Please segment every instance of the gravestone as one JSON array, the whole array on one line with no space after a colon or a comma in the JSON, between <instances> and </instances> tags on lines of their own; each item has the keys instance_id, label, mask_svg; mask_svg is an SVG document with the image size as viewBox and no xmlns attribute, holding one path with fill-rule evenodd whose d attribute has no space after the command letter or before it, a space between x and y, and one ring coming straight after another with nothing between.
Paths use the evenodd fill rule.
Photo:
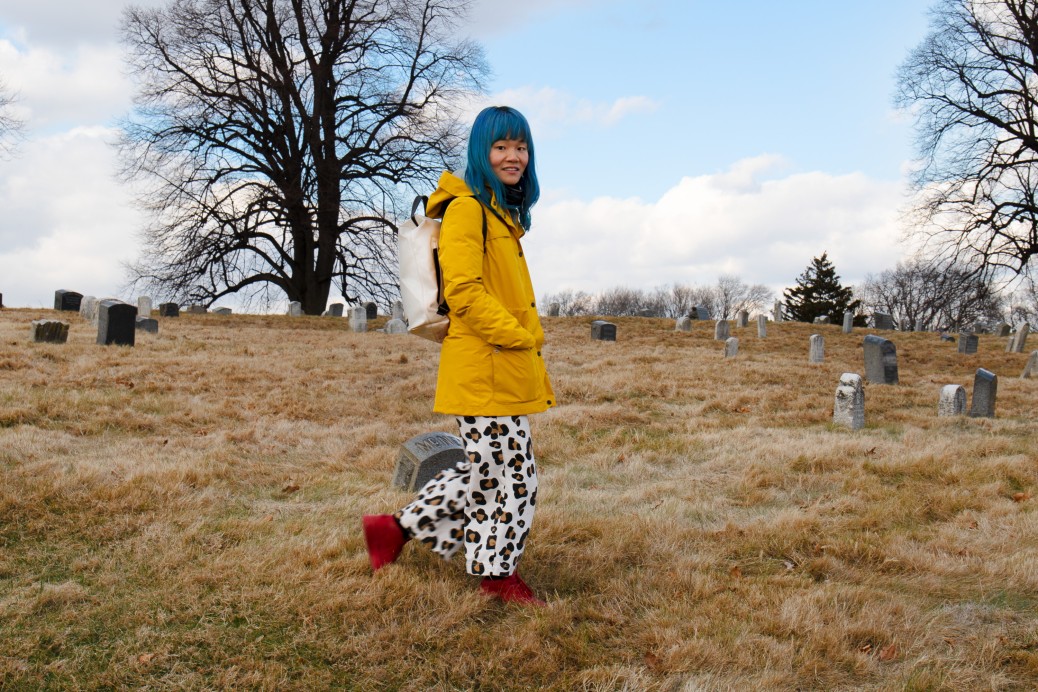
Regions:
<instances>
[{"instance_id":1,"label":"gravestone","mask_svg":"<svg viewBox=\"0 0 1038 692\"><path fill-rule=\"evenodd\" d=\"M224 307L217 307L212 310L213 315L219 315L224 316L233 314L232 308Z\"/></svg>"},{"instance_id":2,"label":"gravestone","mask_svg":"<svg viewBox=\"0 0 1038 692\"><path fill-rule=\"evenodd\" d=\"M728 322L725 320L718 320L715 324L715 333L714 340L727 340L730 336L730 328Z\"/></svg>"},{"instance_id":3,"label":"gravestone","mask_svg":"<svg viewBox=\"0 0 1038 692\"><path fill-rule=\"evenodd\" d=\"M151 298L147 296L140 296L137 300L138 316L147 318L150 317L153 307L153 303Z\"/></svg>"},{"instance_id":4,"label":"gravestone","mask_svg":"<svg viewBox=\"0 0 1038 692\"><path fill-rule=\"evenodd\" d=\"M1011 330L1011 326L1003 322L996 325L993 331L997 336L1002 337L1006 337L1010 335Z\"/></svg>"},{"instance_id":5,"label":"gravestone","mask_svg":"<svg viewBox=\"0 0 1038 692\"><path fill-rule=\"evenodd\" d=\"M898 384L898 371L896 349L895 345L889 340L873 335L867 335L864 340L863 345L866 378L870 383L881 384Z\"/></svg>"},{"instance_id":6,"label":"gravestone","mask_svg":"<svg viewBox=\"0 0 1038 692\"><path fill-rule=\"evenodd\" d=\"M3 295L4 294L0 293L0 309L3 309Z\"/></svg>"},{"instance_id":7,"label":"gravestone","mask_svg":"<svg viewBox=\"0 0 1038 692\"><path fill-rule=\"evenodd\" d=\"M292 317L300 317L303 313L301 303L298 301L291 301L288 306L287 314Z\"/></svg>"},{"instance_id":8,"label":"gravestone","mask_svg":"<svg viewBox=\"0 0 1038 692\"><path fill-rule=\"evenodd\" d=\"M85 320L96 325L99 300L93 296L84 296L80 302L79 315Z\"/></svg>"},{"instance_id":9,"label":"gravestone","mask_svg":"<svg viewBox=\"0 0 1038 692\"><path fill-rule=\"evenodd\" d=\"M833 414L833 420L834 424L845 426L853 430L858 430L864 427L864 389L861 376L855 373L842 373L835 395Z\"/></svg>"},{"instance_id":10,"label":"gravestone","mask_svg":"<svg viewBox=\"0 0 1038 692\"><path fill-rule=\"evenodd\" d=\"M966 414L966 392L964 387L960 385L949 384L942 387L940 394L938 405L938 417L961 416Z\"/></svg>"},{"instance_id":11,"label":"gravestone","mask_svg":"<svg viewBox=\"0 0 1038 692\"><path fill-rule=\"evenodd\" d=\"M880 312L875 312L873 315L873 321L875 329L890 330L894 330L894 324L892 316L886 313Z\"/></svg>"},{"instance_id":12,"label":"gravestone","mask_svg":"<svg viewBox=\"0 0 1038 692\"><path fill-rule=\"evenodd\" d=\"M326 316L339 317L343 317L344 304L339 302L330 304L324 314Z\"/></svg>"},{"instance_id":13,"label":"gravestone","mask_svg":"<svg viewBox=\"0 0 1038 692\"><path fill-rule=\"evenodd\" d=\"M824 337L819 334L810 335L809 344L809 363L824 363Z\"/></svg>"},{"instance_id":14,"label":"gravestone","mask_svg":"<svg viewBox=\"0 0 1038 692\"><path fill-rule=\"evenodd\" d=\"M1023 371L1020 377L1023 378L1030 378L1038 376L1038 351L1032 351Z\"/></svg>"},{"instance_id":15,"label":"gravestone","mask_svg":"<svg viewBox=\"0 0 1038 692\"><path fill-rule=\"evenodd\" d=\"M366 317L367 320L375 320L378 316L377 307L376 303L372 302L365 303Z\"/></svg>"},{"instance_id":16,"label":"gravestone","mask_svg":"<svg viewBox=\"0 0 1038 692\"><path fill-rule=\"evenodd\" d=\"M616 341L616 325L606 321L600 320L596 320L591 323L591 337L593 340L612 341Z\"/></svg>"},{"instance_id":17,"label":"gravestone","mask_svg":"<svg viewBox=\"0 0 1038 692\"><path fill-rule=\"evenodd\" d=\"M925 331L925 325L924 320L920 319L915 322L914 327L914 331L921 332Z\"/></svg>"},{"instance_id":18,"label":"gravestone","mask_svg":"<svg viewBox=\"0 0 1038 692\"><path fill-rule=\"evenodd\" d=\"M1010 339L1007 345L1007 352L1016 353L1023 353L1026 342L1029 332L1029 324L1025 322Z\"/></svg>"},{"instance_id":19,"label":"gravestone","mask_svg":"<svg viewBox=\"0 0 1038 692\"><path fill-rule=\"evenodd\" d=\"M392 305L391 318L403 321L404 319L404 314L402 301L398 301L394 301ZM558 317L558 314L554 315Z\"/></svg>"},{"instance_id":20,"label":"gravestone","mask_svg":"<svg viewBox=\"0 0 1038 692\"><path fill-rule=\"evenodd\" d=\"M351 306L348 310L348 320L350 329L355 332L367 332L367 316L368 312L366 306Z\"/></svg>"},{"instance_id":21,"label":"gravestone","mask_svg":"<svg viewBox=\"0 0 1038 692\"><path fill-rule=\"evenodd\" d=\"M206 307L201 305L190 305L186 307L189 314L206 314L208 311Z\"/></svg>"},{"instance_id":22,"label":"gravestone","mask_svg":"<svg viewBox=\"0 0 1038 692\"><path fill-rule=\"evenodd\" d=\"M958 343L958 352L961 354L977 354L979 343L979 337L975 334L960 333Z\"/></svg>"},{"instance_id":23,"label":"gravestone","mask_svg":"<svg viewBox=\"0 0 1038 692\"><path fill-rule=\"evenodd\" d=\"M179 317L179 305L176 303L163 303L159 305L159 317L174 318Z\"/></svg>"},{"instance_id":24,"label":"gravestone","mask_svg":"<svg viewBox=\"0 0 1038 692\"><path fill-rule=\"evenodd\" d=\"M709 308L704 306L695 306L693 309L693 314L689 316L694 319L703 320L707 320L711 319L711 316Z\"/></svg>"},{"instance_id":25,"label":"gravestone","mask_svg":"<svg viewBox=\"0 0 1038 692\"><path fill-rule=\"evenodd\" d=\"M975 376L970 413L970 417L986 417L993 418L995 414L995 407L997 391L997 375L985 369L979 368Z\"/></svg>"},{"instance_id":26,"label":"gravestone","mask_svg":"<svg viewBox=\"0 0 1038 692\"><path fill-rule=\"evenodd\" d=\"M734 357L738 354L739 342L738 338L734 337L729 337L725 340L724 353L724 358L730 358Z\"/></svg>"},{"instance_id":27,"label":"gravestone","mask_svg":"<svg viewBox=\"0 0 1038 692\"><path fill-rule=\"evenodd\" d=\"M777 301L773 305L772 316L773 322L779 323L783 321L783 306L781 302Z\"/></svg>"},{"instance_id":28,"label":"gravestone","mask_svg":"<svg viewBox=\"0 0 1038 692\"><path fill-rule=\"evenodd\" d=\"M401 446L397 459L393 480L394 487L417 492L440 471L454 467L459 463L467 461L462 439L454 435L443 432L423 433L410 439Z\"/></svg>"},{"instance_id":29,"label":"gravestone","mask_svg":"<svg viewBox=\"0 0 1038 692\"><path fill-rule=\"evenodd\" d=\"M61 311L79 311L82 298L82 294L69 290L61 289L55 292L54 309Z\"/></svg>"},{"instance_id":30,"label":"gravestone","mask_svg":"<svg viewBox=\"0 0 1038 692\"><path fill-rule=\"evenodd\" d=\"M158 320L148 317L138 315L135 319L135 329L141 331L154 334L157 334L159 330Z\"/></svg>"},{"instance_id":31,"label":"gravestone","mask_svg":"<svg viewBox=\"0 0 1038 692\"><path fill-rule=\"evenodd\" d=\"M406 334L408 330L406 324L402 319L392 318L386 322L383 331L388 334Z\"/></svg>"},{"instance_id":32,"label":"gravestone","mask_svg":"<svg viewBox=\"0 0 1038 692\"><path fill-rule=\"evenodd\" d=\"M551 317L559 317L561 308L559 302L554 302L549 305L548 316Z\"/></svg>"},{"instance_id":33,"label":"gravestone","mask_svg":"<svg viewBox=\"0 0 1038 692\"><path fill-rule=\"evenodd\" d=\"M764 315L758 315L757 320L757 326L758 338L766 338L767 334L767 317Z\"/></svg>"},{"instance_id":34,"label":"gravestone","mask_svg":"<svg viewBox=\"0 0 1038 692\"><path fill-rule=\"evenodd\" d=\"M688 316L684 316L676 319L675 331L688 332L692 332L692 320Z\"/></svg>"},{"instance_id":35,"label":"gravestone","mask_svg":"<svg viewBox=\"0 0 1038 692\"><path fill-rule=\"evenodd\" d=\"M842 333L846 334L850 334L853 330L853 325L854 315L851 311L843 314L842 329Z\"/></svg>"},{"instance_id":36,"label":"gravestone","mask_svg":"<svg viewBox=\"0 0 1038 692\"><path fill-rule=\"evenodd\" d=\"M31 337L33 342L40 343L57 343L62 344L67 342L69 328L69 324L56 320L36 320L31 323Z\"/></svg>"},{"instance_id":37,"label":"gravestone","mask_svg":"<svg viewBox=\"0 0 1038 692\"><path fill-rule=\"evenodd\" d=\"M820 315L814 319L813 324L830 324L831 322L829 315Z\"/></svg>"},{"instance_id":38,"label":"gravestone","mask_svg":"<svg viewBox=\"0 0 1038 692\"><path fill-rule=\"evenodd\" d=\"M911 331L911 324L910 320L906 317L902 317L899 322L898 329L901 331L906 332Z\"/></svg>"},{"instance_id":39,"label":"gravestone","mask_svg":"<svg viewBox=\"0 0 1038 692\"><path fill-rule=\"evenodd\" d=\"M749 314L747 310L741 310L737 313L736 324L736 328L744 328L748 326Z\"/></svg>"},{"instance_id":40,"label":"gravestone","mask_svg":"<svg viewBox=\"0 0 1038 692\"><path fill-rule=\"evenodd\" d=\"M115 300L103 300L98 307L98 317L97 324L98 328L97 343L101 345L117 345L134 346L135 340L137 307L124 302Z\"/></svg>"},{"instance_id":41,"label":"gravestone","mask_svg":"<svg viewBox=\"0 0 1038 692\"><path fill-rule=\"evenodd\" d=\"M956 338L948 334L942 333L940 336L940 341L945 342L949 342L954 343L956 340Z\"/></svg>"}]
</instances>

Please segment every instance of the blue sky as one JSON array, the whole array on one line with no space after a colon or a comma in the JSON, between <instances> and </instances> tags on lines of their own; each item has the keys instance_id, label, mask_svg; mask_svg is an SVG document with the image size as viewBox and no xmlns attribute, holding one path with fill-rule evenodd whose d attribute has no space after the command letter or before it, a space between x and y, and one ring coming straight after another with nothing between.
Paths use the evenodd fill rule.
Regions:
<instances>
[{"instance_id":1,"label":"blue sky","mask_svg":"<svg viewBox=\"0 0 1038 692\"><path fill-rule=\"evenodd\" d=\"M494 74L487 97L471 107L507 102L527 114L534 129L543 194L526 246L539 293L567 289L593 291L619 285L646 288L668 283L709 284L725 273L781 291L818 255L826 250L847 284L891 267L910 250L899 241L905 229L900 213L906 201L905 170L912 156L911 122L892 108L896 67L926 33L928 1L821 2L816 0L704 2L697 0L478 0L465 29L484 45ZM115 0L93 2L0 0L0 77L20 93L19 113L30 123L16 157L0 165L0 289L6 305L46 306L58 287L100 296L117 295L125 278L120 264L136 254L135 230L144 223L127 190L116 182L111 147L116 119L128 111L131 88L125 76L115 27L123 3Z\"/></svg>"}]
</instances>

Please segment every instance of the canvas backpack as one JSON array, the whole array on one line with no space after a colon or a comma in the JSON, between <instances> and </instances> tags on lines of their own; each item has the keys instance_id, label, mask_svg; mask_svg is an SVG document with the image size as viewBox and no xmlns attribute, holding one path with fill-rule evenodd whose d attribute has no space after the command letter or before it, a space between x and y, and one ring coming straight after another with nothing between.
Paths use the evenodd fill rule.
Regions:
<instances>
[{"instance_id":1,"label":"canvas backpack","mask_svg":"<svg viewBox=\"0 0 1038 692\"><path fill-rule=\"evenodd\" d=\"M410 333L440 343L445 338L449 325L449 308L443 296L443 280L439 260L439 239L441 220L426 217L424 213L429 199L425 196L419 196L414 199L410 218L399 226L398 233L399 286L404 315ZM486 212L481 203L483 244L484 254L486 249L487 223ZM420 206L423 214L417 214Z\"/></svg>"}]
</instances>

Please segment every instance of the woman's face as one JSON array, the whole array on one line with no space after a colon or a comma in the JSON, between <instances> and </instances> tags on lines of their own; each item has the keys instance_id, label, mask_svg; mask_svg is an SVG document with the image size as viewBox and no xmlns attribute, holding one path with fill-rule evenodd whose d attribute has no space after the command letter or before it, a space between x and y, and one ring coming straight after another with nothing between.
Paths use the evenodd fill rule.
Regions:
<instances>
[{"instance_id":1,"label":"woman's face","mask_svg":"<svg viewBox=\"0 0 1038 692\"><path fill-rule=\"evenodd\" d=\"M492 170L500 181L506 185L516 185L520 180L529 162L529 152L525 140L511 139L504 139L493 142L489 155L489 163Z\"/></svg>"}]
</instances>

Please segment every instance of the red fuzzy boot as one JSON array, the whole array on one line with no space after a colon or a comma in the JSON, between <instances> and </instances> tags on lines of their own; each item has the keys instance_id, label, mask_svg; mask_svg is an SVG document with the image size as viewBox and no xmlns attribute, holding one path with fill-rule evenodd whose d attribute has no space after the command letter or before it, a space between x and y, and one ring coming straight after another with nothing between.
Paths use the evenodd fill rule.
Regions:
<instances>
[{"instance_id":1,"label":"red fuzzy boot","mask_svg":"<svg viewBox=\"0 0 1038 692\"><path fill-rule=\"evenodd\" d=\"M396 560L409 537L402 531L395 518L391 515L365 515L362 520L365 539L370 562L373 570L377 570L386 565Z\"/></svg>"},{"instance_id":2,"label":"red fuzzy boot","mask_svg":"<svg viewBox=\"0 0 1038 692\"><path fill-rule=\"evenodd\" d=\"M480 590L485 594L498 597L505 602L542 606L548 605L543 601L537 598L529 587L521 578L517 571L505 578L495 579L484 578L480 585Z\"/></svg>"}]
</instances>

